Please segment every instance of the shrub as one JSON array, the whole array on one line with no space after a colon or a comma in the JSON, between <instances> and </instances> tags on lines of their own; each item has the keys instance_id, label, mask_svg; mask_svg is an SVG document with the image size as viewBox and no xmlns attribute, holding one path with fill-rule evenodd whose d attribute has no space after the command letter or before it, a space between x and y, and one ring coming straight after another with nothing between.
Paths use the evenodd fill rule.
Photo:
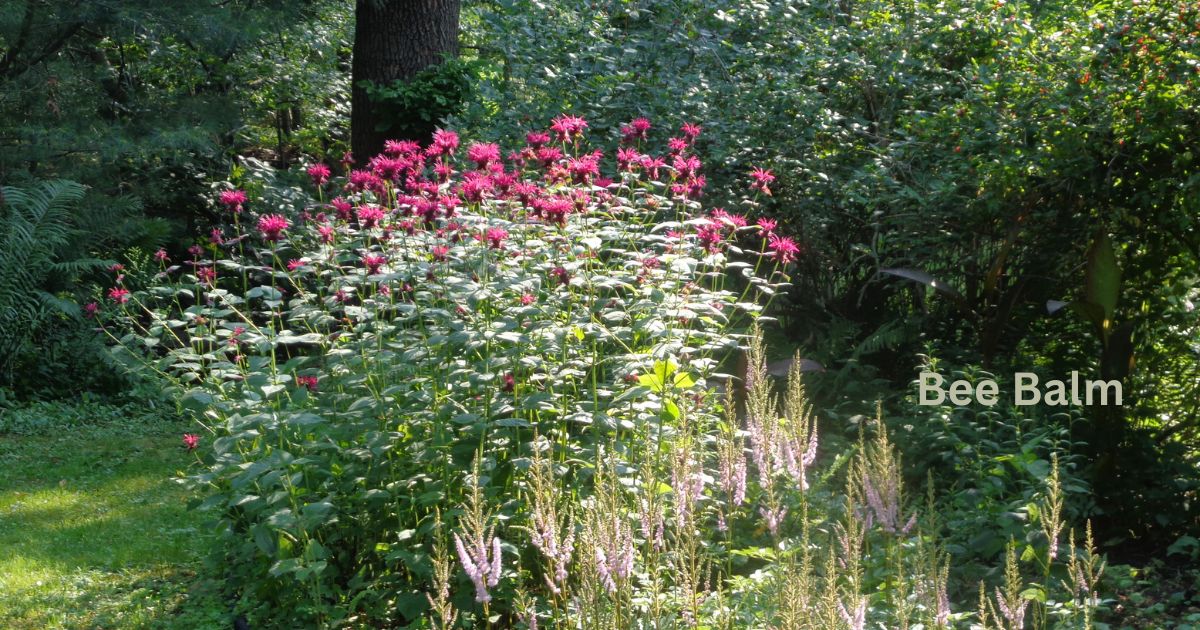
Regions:
<instances>
[{"instance_id":1,"label":"shrub","mask_svg":"<svg viewBox=\"0 0 1200 630\"><path fill-rule=\"evenodd\" d=\"M262 624L293 625L454 627L507 626L632 627L643 618L660 627L796 625L804 615L823 615L825 627L880 619L950 623L947 563L937 546L935 520L906 499L898 461L882 428L817 477L818 427L795 368L781 403L772 391L759 330L744 344L737 328L762 317L757 301L780 290L780 274L796 253L790 240L725 209L700 210L701 164L691 148L699 128L688 126L665 160L647 156L637 133L628 134L613 171L587 145L584 119L563 115L504 159L497 145L475 143L460 152L458 135L442 130L429 148L396 141L364 168L330 182L326 168L309 168L318 199L290 206L291 190L252 197L236 190L220 195L231 223L178 265L158 254L161 272L143 287L122 279L107 290L106 327L135 356L179 385L184 405L197 410L206 433L186 440L200 458L191 480L224 523L224 560L245 611ZM743 344L750 348L743 406L720 367L722 357ZM1027 607L1018 569L1007 575L1002 614ZM1073 616L1091 608L1071 592L1056 609ZM1093 556L1071 550L1071 567Z\"/></svg>"}]
</instances>

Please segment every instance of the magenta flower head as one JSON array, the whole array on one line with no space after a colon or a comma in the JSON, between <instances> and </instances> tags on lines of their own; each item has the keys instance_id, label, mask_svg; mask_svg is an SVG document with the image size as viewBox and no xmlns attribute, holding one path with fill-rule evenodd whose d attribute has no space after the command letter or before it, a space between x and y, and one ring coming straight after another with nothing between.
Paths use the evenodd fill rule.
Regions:
<instances>
[{"instance_id":1,"label":"magenta flower head","mask_svg":"<svg viewBox=\"0 0 1200 630\"><path fill-rule=\"evenodd\" d=\"M83 307L83 311L86 318L94 318L98 313L100 309L99 305L96 301L92 301L87 304Z\"/></svg>"},{"instance_id":2,"label":"magenta flower head","mask_svg":"<svg viewBox=\"0 0 1200 630\"><path fill-rule=\"evenodd\" d=\"M453 154L458 147L460 142L458 134L452 131L440 129L434 132L432 144L429 149L430 153L435 155L440 154L448 155Z\"/></svg>"},{"instance_id":3,"label":"magenta flower head","mask_svg":"<svg viewBox=\"0 0 1200 630\"><path fill-rule=\"evenodd\" d=\"M758 167L755 167L750 174L752 181L750 189L761 192L765 195L770 196L772 195L769 185L776 179L775 175L769 170Z\"/></svg>"},{"instance_id":4,"label":"magenta flower head","mask_svg":"<svg viewBox=\"0 0 1200 630\"><path fill-rule=\"evenodd\" d=\"M564 267L558 266L551 271L551 274L556 277L560 285L565 285L569 283L571 278L569 272Z\"/></svg>"},{"instance_id":5,"label":"magenta flower head","mask_svg":"<svg viewBox=\"0 0 1200 630\"><path fill-rule=\"evenodd\" d=\"M359 207L356 212L358 220L363 229L368 229L374 227L379 224L384 217L384 209L378 206L368 205Z\"/></svg>"},{"instance_id":6,"label":"magenta flower head","mask_svg":"<svg viewBox=\"0 0 1200 630\"><path fill-rule=\"evenodd\" d=\"M126 289L122 287L114 287L109 290L108 294L108 298L119 304L123 304L127 303L130 297L130 292Z\"/></svg>"},{"instance_id":7,"label":"magenta flower head","mask_svg":"<svg viewBox=\"0 0 1200 630\"><path fill-rule=\"evenodd\" d=\"M693 123L685 123L681 125L681 131L689 141L694 141L700 134L702 130L702 127Z\"/></svg>"},{"instance_id":8,"label":"magenta flower head","mask_svg":"<svg viewBox=\"0 0 1200 630\"><path fill-rule=\"evenodd\" d=\"M650 120L640 116L621 128L622 140L626 142L633 142L639 140L646 139L651 126Z\"/></svg>"},{"instance_id":9,"label":"magenta flower head","mask_svg":"<svg viewBox=\"0 0 1200 630\"><path fill-rule=\"evenodd\" d=\"M719 251L722 238L722 231L720 225L714 222L708 223L697 228L697 238L706 250L711 253Z\"/></svg>"},{"instance_id":10,"label":"magenta flower head","mask_svg":"<svg viewBox=\"0 0 1200 630\"><path fill-rule=\"evenodd\" d=\"M316 392L318 388L318 376L297 376L296 379L297 384L304 387L312 392Z\"/></svg>"},{"instance_id":11,"label":"magenta flower head","mask_svg":"<svg viewBox=\"0 0 1200 630\"><path fill-rule=\"evenodd\" d=\"M215 284L216 278L216 270L212 267L198 267L195 271L198 281L205 284L211 285Z\"/></svg>"},{"instance_id":12,"label":"magenta flower head","mask_svg":"<svg viewBox=\"0 0 1200 630\"><path fill-rule=\"evenodd\" d=\"M467 154L468 159L476 164L477 168L482 169L486 168L490 163L499 162L501 159L501 153L499 145L492 143L473 143L468 147Z\"/></svg>"},{"instance_id":13,"label":"magenta flower head","mask_svg":"<svg viewBox=\"0 0 1200 630\"><path fill-rule=\"evenodd\" d=\"M311 179L314 186L319 187L325 184L331 178L331 171L329 167L321 163L317 163L307 167L307 173Z\"/></svg>"},{"instance_id":14,"label":"magenta flower head","mask_svg":"<svg viewBox=\"0 0 1200 630\"><path fill-rule=\"evenodd\" d=\"M155 260L161 263L166 263L170 261L169 257L167 253L164 249L160 248L154 254Z\"/></svg>"},{"instance_id":15,"label":"magenta flower head","mask_svg":"<svg viewBox=\"0 0 1200 630\"><path fill-rule=\"evenodd\" d=\"M769 238L768 247L772 256L781 264L786 264L795 260L801 252L799 246L795 243L793 239L772 234Z\"/></svg>"},{"instance_id":16,"label":"magenta flower head","mask_svg":"<svg viewBox=\"0 0 1200 630\"><path fill-rule=\"evenodd\" d=\"M199 447L200 437L195 434L188 433L183 435L182 441L187 450L192 451Z\"/></svg>"},{"instance_id":17,"label":"magenta flower head","mask_svg":"<svg viewBox=\"0 0 1200 630\"><path fill-rule=\"evenodd\" d=\"M373 275L379 273L380 268L388 261L384 256L376 255L367 255L362 258L362 262L368 271L368 275Z\"/></svg>"},{"instance_id":18,"label":"magenta flower head","mask_svg":"<svg viewBox=\"0 0 1200 630\"><path fill-rule=\"evenodd\" d=\"M548 143L551 139L549 133L534 131L526 134L526 142L530 148L537 149Z\"/></svg>"},{"instance_id":19,"label":"magenta flower head","mask_svg":"<svg viewBox=\"0 0 1200 630\"><path fill-rule=\"evenodd\" d=\"M222 191L219 196L219 202L229 210L235 213L239 213L243 210L243 206L248 200L247 194L241 190Z\"/></svg>"},{"instance_id":20,"label":"magenta flower head","mask_svg":"<svg viewBox=\"0 0 1200 630\"><path fill-rule=\"evenodd\" d=\"M256 224L264 240L274 242L282 240L283 234L290 226L289 221L281 215L275 214L261 216Z\"/></svg>"},{"instance_id":21,"label":"magenta flower head","mask_svg":"<svg viewBox=\"0 0 1200 630\"><path fill-rule=\"evenodd\" d=\"M409 140L398 141L394 140L385 141L384 150L385 153L394 157L415 155L421 152L421 148L419 143Z\"/></svg>"},{"instance_id":22,"label":"magenta flower head","mask_svg":"<svg viewBox=\"0 0 1200 630\"><path fill-rule=\"evenodd\" d=\"M552 120L551 130L559 142L566 142L580 138L588 127L587 121L581 117L563 114Z\"/></svg>"},{"instance_id":23,"label":"magenta flower head","mask_svg":"<svg viewBox=\"0 0 1200 630\"><path fill-rule=\"evenodd\" d=\"M777 227L777 222L771 218L762 217L757 220L756 224L760 229L764 235L768 236L772 235Z\"/></svg>"},{"instance_id":24,"label":"magenta flower head","mask_svg":"<svg viewBox=\"0 0 1200 630\"><path fill-rule=\"evenodd\" d=\"M493 249L503 249L503 242L508 236L508 232L501 228L490 228L485 232L485 237L488 242L488 246Z\"/></svg>"}]
</instances>

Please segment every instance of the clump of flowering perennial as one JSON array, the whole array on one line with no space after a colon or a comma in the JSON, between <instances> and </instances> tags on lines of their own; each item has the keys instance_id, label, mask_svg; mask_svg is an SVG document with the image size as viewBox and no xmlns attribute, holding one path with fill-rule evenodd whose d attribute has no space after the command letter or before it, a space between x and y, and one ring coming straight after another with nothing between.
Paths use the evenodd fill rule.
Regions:
<instances>
[{"instance_id":1,"label":"clump of flowering perennial","mask_svg":"<svg viewBox=\"0 0 1200 630\"><path fill-rule=\"evenodd\" d=\"M634 392L650 354L687 359L692 382L676 393L701 416L712 417L701 395L716 365L708 356L737 345L725 327L735 311L758 309L719 282L746 217L718 210L707 217L688 197L703 188L700 158L689 153L698 130L689 127L673 154L641 145L643 122L633 126L639 144L620 170L583 140L587 121L566 115L555 120L550 133L532 132L524 149L505 158L492 146L473 144L460 156L458 135L442 129L428 149L399 140L344 178L308 173L318 197L291 210L231 220L207 243L191 247L185 266L163 269L158 280L177 290L136 292L139 304L161 325L147 332L134 314L102 313L139 332L132 343L158 333L167 342L145 347L216 413L214 448L238 446L211 461L205 486L231 506L238 497L237 475L249 466L281 471L268 449L286 448L299 470L263 476L261 498L223 516L240 527L271 528L297 541L311 534L298 523L267 522L292 495L312 506L329 500L342 511L321 522L331 554L367 566L406 531L427 549L436 547L426 524L464 503L466 508L443 537L451 568L465 573L482 608L505 606L494 601L509 560L534 559L541 567L537 587L564 608L577 605L575 585L591 584L617 601L640 587L634 572L639 550L669 557L683 517L703 533L721 500L703 501L707 480L718 478L734 509L769 505L776 521L786 516L781 480L789 468L772 455L774 501L748 487L746 453L728 458L727 475L705 469L716 459L703 439L670 477L671 458L664 456L656 487L674 486L678 495L626 497L613 472L593 491L581 483L577 505L505 501L512 489L463 472L458 453L477 451L491 478L522 479L514 463L527 446L525 426L542 431L568 456L561 474L579 480L579 456L615 437L634 451L658 445L649 429L663 422L656 399L613 403L614 394ZM300 578L281 568L282 552L235 557L240 575L349 593L360 587L331 572ZM501 523L521 524L536 554L503 554ZM303 588L273 590L277 610L293 609ZM573 369L611 360L623 365L581 381ZM406 511L377 499L400 492L423 498ZM357 480L353 493L326 473L335 465ZM430 598L441 607L454 580L445 576ZM689 572L692 617L704 580ZM456 612L469 624L481 621L477 611L442 608L447 620ZM388 455L367 459L347 455L348 444ZM562 420L594 424L595 431L562 431ZM188 310L172 298L182 289L197 297ZM304 472L291 495L278 484ZM133 299L120 284L109 293L115 301ZM696 230L703 222L712 241L700 243ZM202 345L215 336L221 349L211 353ZM302 508L305 520L318 519L321 510ZM278 373L268 368L286 356L289 364ZM358 528L361 522L383 523L377 531ZM442 379L450 365L461 382ZM650 342L640 330L663 331ZM327 201L319 196L329 189L341 195ZM531 567L517 567L510 575L528 575ZM704 309L703 318L679 314ZM577 383L563 388L559 374ZM808 443L795 450L801 463Z\"/></svg>"}]
</instances>

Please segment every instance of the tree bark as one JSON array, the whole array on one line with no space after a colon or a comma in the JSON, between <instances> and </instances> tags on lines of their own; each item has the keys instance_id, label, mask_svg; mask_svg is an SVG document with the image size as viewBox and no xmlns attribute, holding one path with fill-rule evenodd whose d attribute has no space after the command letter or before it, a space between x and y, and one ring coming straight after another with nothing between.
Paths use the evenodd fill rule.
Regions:
<instances>
[{"instance_id":1,"label":"tree bark","mask_svg":"<svg viewBox=\"0 0 1200 630\"><path fill-rule=\"evenodd\" d=\"M396 80L407 80L425 68L441 62L445 55L457 56L459 49L458 41L460 0L357 0L352 68L351 146L356 159L362 162L381 151L387 134L376 129L381 122L380 113L371 103L361 82L368 81L379 84L389 84ZM427 142L434 131L434 122L416 125L421 129L420 137L411 139Z\"/></svg>"}]
</instances>

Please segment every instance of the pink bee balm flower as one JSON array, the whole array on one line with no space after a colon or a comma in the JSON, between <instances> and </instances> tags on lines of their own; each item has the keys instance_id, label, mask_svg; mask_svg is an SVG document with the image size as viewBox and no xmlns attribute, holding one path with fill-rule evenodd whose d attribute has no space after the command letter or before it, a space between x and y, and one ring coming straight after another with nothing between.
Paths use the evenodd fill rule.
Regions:
<instances>
[{"instance_id":1,"label":"pink bee balm flower","mask_svg":"<svg viewBox=\"0 0 1200 630\"><path fill-rule=\"evenodd\" d=\"M371 171L359 170L350 171L347 182L346 188L353 191L376 190L381 190L383 187L383 181L378 175Z\"/></svg>"},{"instance_id":2,"label":"pink bee balm flower","mask_svg":"<svg viewBox=\"0 0 1200 630\"><path fill-rule=\"evenodd\" d=\"M681 131L689 140L693 140L701 134L702 127L693 123L683 123L681 126Z\"/></svg>"},{"instance_id":3,"label":"pink bee balm flower","mask_svg":"<svg viewBox=\"0 0 1200 630\"><path fill-rule=\"evenodd\" d=\"M188 253L195 258L199 258L203 253L203 248L199 245L193 245L188 248Z\"/></svg>"},{"instance_id":4,"label":"pink bee balm flower","mask_svg":"<svg viewBox=\"0 0 1200 630\"><path fill-rule=\"evenodd\" d=\"M211 285L215 283L216 277L216 272L214 268L210 267L200 267L196 269L195 273L199 282Z\"/></svg>"},{"instance_id":5,"label":"pink bee balm flower","mask_svg":"<svg viewBox=\"0 0 1200 630\"><path fill-rule=\"evenodd\" d=\"M159 248L154 255L155 260L161 263L166 263L170 260L165 249Z\"/></svg>"},{"instance_id":6,"label":"pink bee balm flower","mask_svg":"<svg viewBox=\"0 0 1200 630\"><path fill-rule=\"evenodd\" d=\"M588 124L586 120L580 117L564 114L552 120L551 128L560 142L564 142L581 137L584 131L588 128Z\"/></svg>"},{"instance_id":7,"label":"pink bee balm flower","mask_svg":"<svg viewBox=\"0 0 1200 630\"><path fill-rule=\"evenodd\" d=\"M508 392L512 392L515 387L515 376L511 373L506 373L503 377L503 391Z\"/></svg>"},{"instance_id":8,"label":"pink bee balm flower","mask_svg":"<svg viewBox=\"0 0 1200 630\"><path fill-rule=\"evenodd\" d=\"M359 207L356 212L359 223L364 229L368 229L374 227L383 219L385 214L383 208L376 206L368 205Z\"/></svg>"},{"instance_id":9,"label":"pink bee balm flower","mask_svg":"<svg viewBox=\"0 0 1200 630\"><path fill-rule=\"evenodd\" d=\"M777 226L777 222L771 218L762 217L757 220L756 224L765 235L769 235L773 234Z\"/></svg>"},{"instance_id":10,"label":"pink bee balm flower","mask_svg":"<svg viewBox=\"0 0 1200 630\"><path fill-rule=\"evenodd\" d=\"M240 213L248 199L247 194L241 190L222 191L219 196L219 202L229 210L235 213Z\"/></svg>"},{"instance_id":11,"label":"pink bee balm flower","mask_svg":"<svg viewBox=\"0 0 1200 630\"><path fill-rule=\"evenodd\" d=\"M448 259L449 247L442 245L436 245L431 248L431 253L435 262L444 262Z\"/></svg>"},{"instance_id":12,"label":"pink bee balm flower","mask_svg":"<svg viewBox=\"0 0 1200 630\"><path fill-rule=\"evenodd\" d=\"M711 252L715 252L719 250L722 238L720 225L711 222L701 226L697 230L697 238L707 251Z\"/></svg>"},{"instance_id":13,"label":"pink bee balm flower","mask_svg":"<svg viewBox=\"0 0 1200 630\"><path fill-rule=\"evenodd\" d=\"M182 441L187 450L190 451L194 450L199 447L200 437L195 434L188 433L183 435Z\"/></svg>"},{"instance_id":14,"label":"pink bee balm flower","mask_svg":"<svg viewBox=\"0 0 1200 630\"><path fill-rule=\"evenodd\" d=\"M651 127L650 121L643 117L635 119L626 125L622 126L621 131L623 141L630 142L646 138Z\"/></svg>"},{"instance_id":15,"label":"pink bee balm flower","mask_svg":"<svg viewBox=\"0 0 1200 630\"><path fill-rule=\"evenodd\" d=\"M353 206L350 202L340 197L333 199L330 203L331 207L336 211L339 219L346 221L350 221Z\"/></svg>"},{"instance_id":16,"label":"pink bee balm flower","mask_svg":"<svg viewBox=\"0 0 1200 630\"><path fill-rule=\"evenodd\" d=\"M775 257L780 264L786 264L795 260L801 251L798 245L791 238L774 235L769 236L768 248L774 258Z\"/></svg>"},{"instance_id":17,"label":"pink bee balm flower","mask_svg":"<svg viewBox=\"0 0 1200 630\"><path fill-rule=\"evenodd\" d=\"M433 142L430 148L431 154L452 154L458 147L460 142L458 134L452 131L438 129L433 136Z\"/></svg>"},{"instance_id":18,"label":"pink bee balm flower","mask_svg":"<svg viewBox=\"0 0 1200 630\"><path fill-rule=\"evenodd\" d=\"M500 147L494 143L473 143L468 147L467 154L468 159L476 164L479 169L484 169L490 163L501 161L501 154Z\"/></svg>"},{"instance_id":19,"label":"pink bee balm flower","mask_svg":"<svg viewBox=\"0 0 1200 630\"><path fill-rule=\"evenodd\" d=\"M365 267L367 267L368 275L372 275L377 274L382 266L388 261L384 256L376 255L369 255L362 258L362 262Z\"/></svg>"},{"instance_id":20,"label":"pink bee balm flower","mask_svg":"<svg viewBox=\"0 0 1200 630\"><path fill-rule=\"evenodd\" d=\"M286 268L290 271L294 271L298 269L304 265L303 261L296 259L291 259L286 263Z\"/></svg>"},{"instance_id":21,"label":"pink bee balm flower","mask_svg":"<svg viewBox=\"0 0 1200 630\"><path fill-rule=\"evenodd\" d=\"M421 150L419 143L409 140L402 141L388 140L384 146L384 152L393 156L410 156L419 153Z\"/></svg>"},{"instance_id":22,"label":"pink bee balm flower","mask_svg":"<svg viewBox=\"0 0 1200 630\"><path fill-rule=\"evenodd\" d=\"M536 149L548 143L551 139L549 133L533 131L526 134L526 141L529 146Z\"/></svg>"},{"instance_id":23,"label":"pink bee balm flower","mask_svg":"<svg viewBox=\"0 0 1200 630\"><path fill-rule=\"evenodd\" d=\"M333 227L328 225L322 225L318 227L318 233L322 242L326 244L330 244L334 241L335 231Z\"/></svg>"},{"instance_id":24,"label":"pink bee balm flower","mask_svg":"<svg viewBox=\"0 0 1200 630\"><path fill-rule=\"evenodd\" d=\"M314 186L319 187L325 184L331 178L331 171L329 167L321 163L317 163L308 167L306 171L312 181Z\"/></svg>"},{"instance_id":25,"label":"pink bee balm flower","mask_svg":"<svg viewBox=\"0 0 1200 630\"><path fill-rule=\"evenodd\" d=\"M520 303L524 306L528 306L536 302L536 298L532 294L526 293L520 297Z\"/></svg>"},{"instance_id":26,"label":"pink bee balm flower","mask_svg":"<svg viewBox=\"0 0 1200 630\"><path fill-rule=\"evenodd\" d=\"M503 242L508 236L507 231L501 228L490 228L485 232L485 237L488 242L489 247L493 249L503 249Z\"/></svg>"},{"instance_id":27,"label":"pink bee balm flower","mask_svg":"<svg viewBox=\"0 0 1200 630\"><path fill-rule=\"evenodd\" d=\"M283 234L290 226L289 221L281 215L275 214L271 214L260 217L257 223L257 227L261 234L264 240L275 242L283 239Z\"/></svg>"},{"instance_id":28,"label":"pink bee balm flower","mask_svg":"<svg viewBox=\"0 0 1200 630\"><path fill-rule=\"evenodd\" d=\"M769 186L776 178L770 170L756 167L749 173L752 180L751 186L751 190L759 191L768 196L772 194Z\"/></svg>"},{"instance_id":29,"label":"pink bee balm flower","mask_svg":"<svg viewBox=\"0 0 1200 630\"><path fill-rule=\"evenodd\" d=\"M109 290L108 294L108 298L120 304L124 304L128 302L131 293L126 289L122 287L114 287Z\"/></svg>"},{"instance_id":30,"label":"pink bee balm flower","mask_svg":"<svg viewBox=\"0 0 1200 630\"><path fill-rule=\"evenodd\" d=\"M317 391L318 385L318 376L297 376L296 379L297 384L306 388L310 391L313 392Z\"/></svg>"},{"instance_id":31,"label":"pink bee balm flower","mask_svg":"<svg viewBox=\"0 0 1200 630\"><path fill-rule=\"evenodd\" d=\"M85 305L83 309L85 317L89 318L89 319L94 317L99 313L100 307L98 303L93 301Z\"/></svg>"},{"instance_id":32,"label":"pink bee balm flower","mask_svg":"<svg viewBox=\"0 0 1200 630\"><path fill-rule=\"evenodd\" d=\"M673 154L680 154L688 148L688 141L683 138L673 137L668 140L668 149Z\"/></svg>"}]
</instances>

